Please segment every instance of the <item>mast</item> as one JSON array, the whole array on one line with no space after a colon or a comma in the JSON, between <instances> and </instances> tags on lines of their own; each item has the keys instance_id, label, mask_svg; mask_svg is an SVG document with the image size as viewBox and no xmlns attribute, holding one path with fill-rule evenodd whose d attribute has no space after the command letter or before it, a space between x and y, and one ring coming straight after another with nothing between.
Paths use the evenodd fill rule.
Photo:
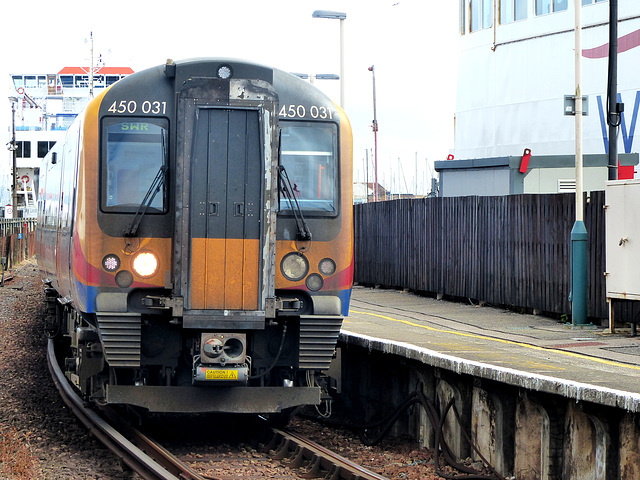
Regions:
<instances>
[{"instance_id":1,"label":"mast","mask_svg":"<svg viewBox=\"0 0 640 480\"><path fill-rule=\"evenodd\" d=\"M89 98L93 98L94 97L93 90L93 84L94 62L94 53L93 40L93 36L92 32L90 32L91 54L90 58L89 79Z\"/></svg>"}]
</instances>

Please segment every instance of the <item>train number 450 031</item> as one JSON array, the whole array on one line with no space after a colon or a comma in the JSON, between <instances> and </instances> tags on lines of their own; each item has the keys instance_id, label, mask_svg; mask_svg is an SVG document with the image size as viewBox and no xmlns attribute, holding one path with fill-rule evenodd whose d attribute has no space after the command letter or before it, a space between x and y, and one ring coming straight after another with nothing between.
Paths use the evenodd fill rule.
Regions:
<instances>
[{"instance_id":1,"label":"train number 450 031","mask_svg":"<svg viewBox=\"0 0 640 480\"><path fill-rule=\"evenodd\" d=\"M166 101L145 101L139 104L139 103L133 100L121 100L119 101L114 101L108 109L109 112L114 113L122 114L126 113L133 114L139 113L148 114L161 115L166 114Z\"/></svg>"},{"instance_id":2,"label":"train number 450 031","mask_svg":"<svg viewBox=\"0 0 640 480\"><path fill-rule=\"evenodd\" d=\"M324 106L319 106L313 105L307 108L303 105L283 105L278 114L280 117L289 118L306 118L310 117L314 119L333 119L333 113L331 109Z\"/></svg>"}]
</instances>

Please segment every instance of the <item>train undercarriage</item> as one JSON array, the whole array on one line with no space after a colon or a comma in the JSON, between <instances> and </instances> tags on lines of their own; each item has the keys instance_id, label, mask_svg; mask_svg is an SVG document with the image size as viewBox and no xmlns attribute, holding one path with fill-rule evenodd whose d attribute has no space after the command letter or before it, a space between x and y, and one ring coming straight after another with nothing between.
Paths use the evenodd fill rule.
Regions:
<instances>
[{"instance_id":1,"label":"train undercarriage","mask_svg":"<svg viewBox=\"0 0 640 480\"><path fill-rule=\"evenodd\" d=\"M46 290L48 308L45 328L48 335L55 338L59 356L65 359L62 368L70 382L92 403L130 405L152 412L175 412L280 413L301 405L317 405L330 398L327 393L333 381L321 372L329 368L342 322L342 316L288 315L265 321L264 328L232 331L221 330L185 329L181 319L169 315L125 312L117 313L81 314L63 301L51 287Z\"/></svg>"}]
</instances>

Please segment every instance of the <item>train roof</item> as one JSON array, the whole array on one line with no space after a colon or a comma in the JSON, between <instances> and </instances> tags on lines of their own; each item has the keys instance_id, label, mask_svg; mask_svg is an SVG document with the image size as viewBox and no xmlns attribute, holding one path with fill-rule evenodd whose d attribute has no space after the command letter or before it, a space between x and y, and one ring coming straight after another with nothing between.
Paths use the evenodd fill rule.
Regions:
<instances>
[{"instance_id":1,"label":"train roof","mask_svg":"<svg viewBox=\"0 0 640 480\"><path fill-rule=\"evenodd\" d=\"M273 86L280 99L280 104L311 105L330 107L335 110L339 107L325 94L310 83L293 74L279 69L254 62L224 57L200 57L180 60L169 60L163 65L158 65L126 77L114 87L118 89L124 88L143 89L149 89L149 82L154 79L171 78L175 80L174 89L178 90L188 81L195 78L221 78L238 79L261 80Z\"/></svg>"}]
</instances>

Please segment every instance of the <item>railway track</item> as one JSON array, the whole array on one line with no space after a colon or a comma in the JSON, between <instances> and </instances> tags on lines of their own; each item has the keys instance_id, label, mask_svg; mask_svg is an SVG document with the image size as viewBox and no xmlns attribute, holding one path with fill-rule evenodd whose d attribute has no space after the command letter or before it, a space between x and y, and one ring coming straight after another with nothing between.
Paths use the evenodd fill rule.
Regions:
<instances>
[{"instance_id":1,"label":"railway track","mask_svg":"<svg viewBox=\"0 0 640 480\"><path fill-rule=\"evenodd\" d=\"M150 438L124 422L115 411L105 407L104 412L108 420L83 403L64 376L56 359L53 339L48 342L48 364L55 384L63 400L90 432L144 480L204 480L217 479L232 480L236 478L251 478L245 474L236 477L232 475L209 476L198 472L184 461ZM264 449L266 454L292 470L292 478L327 478L333 480L385 480L387 478L374 473L299 435L283 430L273 429L273 437Z\"/></svg>"},{"instance_id":2,"label":"railway track","mask_svg":"<svg viewBox=\"0 0 640 480\"><path fill-rule=\"evenodd\" d=\"M274 452L274 458L282 459L291 467L304 470L305 478L327 478L333 480L387 480L386 478L348 460L317 444L294 433L283 430L273 429L275 434L270 445L267 445L266 450Z\"/></svg>"}]
</instances>

